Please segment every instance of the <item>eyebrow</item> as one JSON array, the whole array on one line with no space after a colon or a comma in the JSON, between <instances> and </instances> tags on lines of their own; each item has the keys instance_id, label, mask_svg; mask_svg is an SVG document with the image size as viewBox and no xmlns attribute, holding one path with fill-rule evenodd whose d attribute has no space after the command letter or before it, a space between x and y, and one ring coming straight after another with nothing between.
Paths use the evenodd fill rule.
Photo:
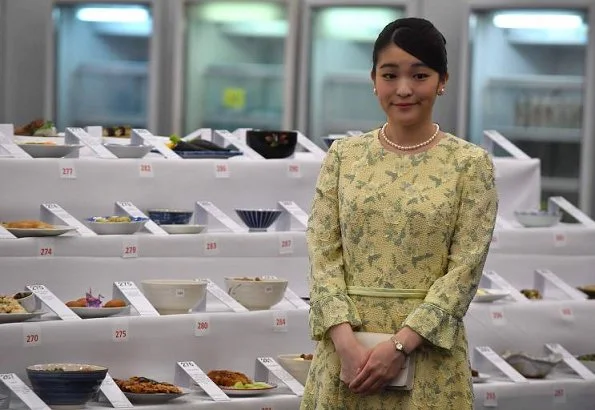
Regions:
<instances>
[{"instance_id":1,"label":"eyebrow","mask_svg":"<svg viewBox=\"0 0 595 410\"><path fill-rule=\"evenodd\" d=\"M387 68L399 68L399 65L394 63L385 63L379 67L380 69ZM421 67L423 68L427 68L428 66L422 62L417 62L419 63L413 63L409 66L412 68L417 68Z\"/></svg>"}]
</instances>

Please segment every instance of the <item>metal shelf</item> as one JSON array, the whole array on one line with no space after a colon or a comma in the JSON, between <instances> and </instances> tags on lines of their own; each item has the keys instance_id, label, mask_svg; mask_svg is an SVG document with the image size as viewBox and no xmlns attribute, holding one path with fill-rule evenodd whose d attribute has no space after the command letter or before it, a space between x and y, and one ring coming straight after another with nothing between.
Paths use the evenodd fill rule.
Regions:
<instances>
[{"instance_id":1,"label":"metal shelf","mask_svg":"<svg viewBox=\"0 0 595 410\"><path fill-rule=\"evenodd\" d=\"M488 79L487 84L488 87L504 87L530 89L542 89L549 90L553 89L568 90L582 90L584 83L584 77L580 76L550 75L509 75L511 76L497 77L492 77Z\"/></svg>"},{"instance_id":2,"label":"metal shelf","mask_svg":"<svg viewBox=\"0 0 595 410\"><path fill-rule=\"evenodd\" d=\"M581 144L582 136L582 129L539 127L526 127L504 126L499 126L497 127L489 127L497 130L508 139L512 141L519 140L525 141L548 142L577 143Z\"/></svg>"},{"instance_id":3,"label":"metal shelf","mask_svg":"<svg viewBox=\"0 0 595 410\"><path fill-rule=\"evenodd\" d=\"M578 178L558 177L542 177L541 187L543 191L551 191L569 193L575 193L579 192L579 182Z\"/></svg>"}]
</instances>

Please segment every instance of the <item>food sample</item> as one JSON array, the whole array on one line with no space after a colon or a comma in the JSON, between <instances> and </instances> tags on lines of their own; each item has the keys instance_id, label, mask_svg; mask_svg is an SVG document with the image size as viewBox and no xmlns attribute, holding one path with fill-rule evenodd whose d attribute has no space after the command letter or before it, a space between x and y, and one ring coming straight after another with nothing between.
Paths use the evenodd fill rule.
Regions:
<instances>
[{"instance_id":1,"label":"food sample","mask_svg":"<svg viewBox=\"0 0 595 410\"><path fill-rule=\"evenodd\" d=\"M2 222L1 224L4 228L25 229L54 229L54 226L39 220L16 220L18 221L6 222Z\"/></svg>"},{"instance_id":2,"label":"food sample","mask_svg":"<svg viewBox=\"0 0 595 410\"><path fill-rule=\"evenodd\" d=\"M476 370L472 368L471 369L471 373L472 377L479 377L479 372Z\"/></svg>"},{"instance_id":3,"label":"food sample","mask_svg":"<svg viewBox=\"0 0 595 410\"><path fill-rule=\"evenodd\" d=\"M313 354L302 354L304 353L300 354L299 358L296 358L296 360L300 360L298 359L305 360L312 360L313 358Z\"/></svg>"},{"instance_id":4,"label":"food sample","mask_svg":"<svg viewBox=\"0 0 595 410\"><path fill-rule=\"evenodd\" d=\"M25 291L27 292L19 292L14 295L13 298L18 300L29 296L33 293L29 291Z\"/></svg>"},{"instance_id":5,"label":"food sample","mask_svg":"<svg viewBox=\"0 0 595 410\"><path fill-rule=\"evenodd\" d=\"M234 280L247 281L262 281L262 279L258 277L240 277L238 278L234 278Z\"/></svg>"},{"instance_id":6,"label":"food sample","mask_svg":"<svg viewBox=\"0 0 595 410\"><path fill-rule=\"evenodd\" d=\"M522 289L520 292L529 299L534 300L539 300L543 298L539 290L535 289Z\"/></svg>"},{"instance_id":7,"label":"food sample","mask_svg":"<svg viewBox=\"0 0 595 410\"><path fill-rule=\"evenodd\" d=\"M94 222L101 223L128 223L132 222L130 216L121 216L115 215L117 216L101 217L97 217L93 219Z\"/></svg>"},{"instance_id":8,"label":"food sample","mask_svg":"<svg viewBox=\"0 0 595 410\"><path fill-rule=\"evenodd\" d=\"M103 127L102 133L104 137L122 137L122 138L131 136L131 132L132 130L130 126L117 126L113 127Z\"/></svg>"},{"instance_id":9,"label":"food sample","mask_svg":"<svg viewBox=\"0 0 595 410\"><path fill-rule=\"evenodd\" d=\"M249 377L242 373L228 370L210 370L207 375L213 382L219 386L226 387L234 387L235 383L248 384L252 384L253 382Z\"/></svg>"},{"instance_id":10,"label":"food sample","mask_svg":"<svg viewBox=\"0 0 595 410\"><path fill-rule=\"evenodd\" d=\"M41 119L37 119L23 126L15 127L14 131L14 135L23 136L44 136L48 137L57 135L57 131L55 127L53 122Z\"/></svg>"},{"instance_id":11,"label":"food sample","mask_svg":"<svg viewBox=\"0 0 595 410\"><path fill-rule=\"evenodd\" d=\"M167 145L171 149L177 151L218 151L225 152L230 150L220 146L210 141L201 139L200 137L194 139L190 141L185 141L177 135L173 134L170 136L170 140Z\"/></svg>"},{"instance_id":12,"label":"food sample","mask_svg":"<svg viewBox=\"0 0 595 410\"><path fill-rule=\"evenodd\" d=\"M102 305L101 299L105 298L99 293L97 297L93 296L91 288L86 294L84 298L80 298L76 300L67 301L65 304L69 307L96 308L113 308L124 307L127 305L126 302L120 299L113 299L109 301Z\"/></svg>"},{"instance_id":13,"label":"food sample","mask_svg":"<svg viewBox=\"0 0 595 410\"><path fill-rule=\"evenodd\" d=\"M159 382L148 378L135 376L125 380L114 378L114 381L119 388L124 392L140 394L183 394L182 390L178 387L172 384L164 382Z\"/></svg>"},{"instance_id":14,"label":"food sample","mask_svg":"<svg viewBox=\"0 0 595 410\"><path fill-rule=\"evenodd\" d=\"M0 313L28 313L18 302L15 298L8 296L0 296Z\"/></svg>"}]
</instances>

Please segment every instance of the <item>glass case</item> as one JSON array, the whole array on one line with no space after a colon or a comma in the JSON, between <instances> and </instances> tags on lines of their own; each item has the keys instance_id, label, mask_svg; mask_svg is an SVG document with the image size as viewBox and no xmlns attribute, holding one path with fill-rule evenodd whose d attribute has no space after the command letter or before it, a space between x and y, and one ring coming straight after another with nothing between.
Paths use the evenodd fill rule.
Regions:
<instances>
[{"instance_id":1,"label":"glass case","mask_svg":"<svg viewBox=\"0 0 595 410\"><path fill-rule=\"evenodd\" d=\"M501 9L476 11L471 14L469 24L469 41L470 83L468 99L467 135L472 142L481 143L484 129L495 129L532 157L540 158L542 165L542 189L544 198L554 195L561 195L578 205L579 195L580 151L583 134L583 110L588 24L587 11L574 9Z\"/></svg>"},{"instance_id":2,"label":"glass case","mask_svg":"<svg viewBox=\"0 0 595 410\"><path fill-rule=\"evenodd\" d=\"M308 31L308 43L301 46L305 49L302 53L304 60L300 69L306 71L302 82L303 86L307 86L307 98L302 99L300 105L300 128L312 139L322 145L321 138L330 134L343 134L349 130L365 131L381 126L385 120L385 116L372 91L373 87L370 76L373 46L379 32L390 22L406 14L406 6L388 6L360 4L343 5L312 4L310 11L306 13L304 28Z\"/></svg>"},{"instance_id":3,"label":"glass case","mask_svg":"<svg viewBox=\"0 0 595 410\"><path fill-rule=\"evenodd\" d=\"M284 102L286 86L286 57L289 33L289 6L285 2L265 1L221 1L189 2L185 9L186 23L185 66L183 130L186 134L200 128L227 129L245 128L278 129L284 126Z\"/></svg>"},{"instance_id":4,"label":"glass case","mask_svg":"<svg viewBox=\"0 0 595 410\"><path fill-rule=\"evenodd\" d=\"M152 33L152 22L151 7L142 4L108 3L57 4L54 9L55 43L55 96L56 122L59 130L69 126L86 126L91 125L112 126L123 125L146 128L148 123L150 42Z\"/></svg>"}]
</instances>

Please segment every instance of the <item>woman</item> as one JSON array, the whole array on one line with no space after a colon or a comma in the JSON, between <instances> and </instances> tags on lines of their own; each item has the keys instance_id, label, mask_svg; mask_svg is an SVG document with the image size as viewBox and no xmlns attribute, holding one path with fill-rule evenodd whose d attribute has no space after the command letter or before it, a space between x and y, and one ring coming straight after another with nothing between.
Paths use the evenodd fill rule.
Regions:
<instances>
[{"instance_id":1,"label":"woman","mask_svg":"<svg viewBox=\"0 0 595 410\"><path fill-rule=\"evenodd\" d=\"M497 199L491 158L483 149L440 130L432 121L432 109L437 96L443 94L448 78L444 36L430 23L424 19L409 18L392 21L379 35L374 46L371 76L375 92L388 121L381 128L360 136L334 141L319 174L307 235L311 264L310 282L311 302L310 326L312 338L318 342L301 409L438 409L473 409L473 395L463 318L476 291L490 243L497 210ZM407 354L415 353L415 377L412 391L385 390L386 384L398 374ZM368 350L356 340L355 331L395 334L391 339Z\"/></svg>"}]
</instances>

